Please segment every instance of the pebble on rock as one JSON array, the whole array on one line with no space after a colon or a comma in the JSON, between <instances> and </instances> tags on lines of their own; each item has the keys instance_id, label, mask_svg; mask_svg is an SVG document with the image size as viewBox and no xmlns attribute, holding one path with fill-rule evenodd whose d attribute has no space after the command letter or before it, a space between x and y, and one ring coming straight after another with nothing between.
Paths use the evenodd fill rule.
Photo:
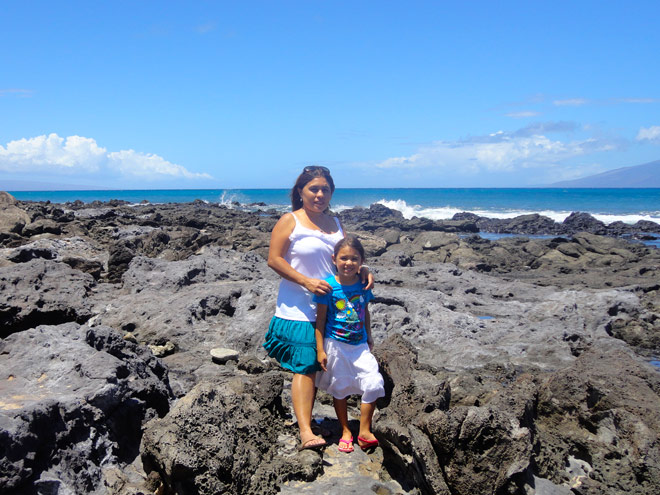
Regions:
<instances>
[{"instance_id":1,"label":"pebble on rock","mask_svg":"<svg viewBox=\"0 0 660 495\"><path fill-rule=\"evenodd\" d=\"M150 345L148 346L151 350L153 354L157 357L161 358L174 353L176 349L174 344L169 341L163 345Z\"/></svg>"}]
</instances>

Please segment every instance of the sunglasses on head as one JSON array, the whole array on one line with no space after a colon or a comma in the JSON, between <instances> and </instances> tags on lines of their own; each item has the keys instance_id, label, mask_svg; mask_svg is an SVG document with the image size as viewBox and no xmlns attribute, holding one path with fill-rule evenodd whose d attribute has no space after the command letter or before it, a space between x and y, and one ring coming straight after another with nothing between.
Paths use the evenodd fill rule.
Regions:
<instances>
[{"instance_id":1,"label":"sunglasses on head","mask_svg":"<svg viewBox=\"0 0 660 495\"><path fill-rule=\"evenodd\" d=\"M330 174L330 173L329 169L323 166L308 166L303 169L303 173L309 173L317 171L319 171L325 174Z\"/></svg>"}]
</instances>

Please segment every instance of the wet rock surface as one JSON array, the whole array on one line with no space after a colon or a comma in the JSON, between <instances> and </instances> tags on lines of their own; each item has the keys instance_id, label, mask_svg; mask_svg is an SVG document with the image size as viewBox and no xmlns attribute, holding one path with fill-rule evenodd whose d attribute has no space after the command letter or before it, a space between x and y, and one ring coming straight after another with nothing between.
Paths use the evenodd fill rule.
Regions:
<instances>
[{"instance_id":1,"label":"wet rock surface","mask_svg":"<svg viewBox=\"0 0 660 495\"><path fill-rule=\"evenodd\" d=\"M290 375L268 359L260 345L274 310L278 278L265 264L270 231L280 215L275 212L248 212L199 202L177 205L129 205L121 201L63 204L18 202L3 194L3 206L19 209L4 217L0 234L0 392L0 492L5 493L335 493L654 494L660 492L660 372L646 360L660 353L660 250L622 239L659 231L657 224L607 225L577 212L560 225L536 214L502 222L460 213L452 221L408 220L381 205L341 212L344 227L363 239L377 282L371 307L376 356L386 381L387 396L379 401L373 429L381 444L373 451L344 454L335 450L340 431L328 396L320 392L313 414L329 436L325 452L298 451L295 420L290 405ZM475 234L480 231L550 235L544 238L516 237L490 241ZM357 427L360 400L349 400L352 424ZM232 350L230 359L212 359L217 349Z\"/></svg>"}]
</instances>

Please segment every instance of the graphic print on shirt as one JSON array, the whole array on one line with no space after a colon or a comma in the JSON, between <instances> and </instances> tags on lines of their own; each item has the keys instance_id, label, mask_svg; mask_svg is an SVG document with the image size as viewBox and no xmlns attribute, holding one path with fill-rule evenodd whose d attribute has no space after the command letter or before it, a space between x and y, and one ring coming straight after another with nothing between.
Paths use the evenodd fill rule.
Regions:
<instances>
[{"instance_id":1,"label":"graphic print on shirt","mask_svg":"<svg viewBox=\"0 0 660 495\"><path fill-rule=\"evenodd\" d=\"M365 314L364 305L364 298L360 293L347 299L343 298L337 299L335 302L336 313L335 318L338 322L344 322L344 330L341 334L341 336L346 337L350 334L360 334L362 329L362 322L364 319Z\"/></svg>"}]
</instances>

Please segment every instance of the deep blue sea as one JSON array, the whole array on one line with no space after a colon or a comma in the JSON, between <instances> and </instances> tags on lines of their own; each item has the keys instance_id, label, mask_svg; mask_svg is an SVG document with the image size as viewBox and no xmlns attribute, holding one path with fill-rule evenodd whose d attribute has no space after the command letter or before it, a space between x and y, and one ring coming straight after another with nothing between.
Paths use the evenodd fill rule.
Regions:
<instances>
[{"instance_id":1,"label":"deep blue sea","mask_svg":"<svg viewBox=\"0 0 660 495\"><path fill-rule=\"evenodd\" d=\"M332 199L332 208L336 211L357 206L368 206L374 203L380 203L400 211L408 218L415 216L436 219L448 219L458 212L466 211L493 218L509 218L528 213L539 213L561 222L573 211L587 212L607 224L618 220L632 224L640 220L649 220L660 224L660 189L622 189L496 188L481 189L477 188L372 188L368 189L337 189ZM198 190L105 190L83 191L10 191L17 199L26 200L61 202L78 200L85 201L120 199L135 203L146 200L152 203L190 202L196 199L231 206L237 202L244 206L255 208L254 203L264 204L263 208L274 208L285 212L290 206L288 189L246 189Z\"/></svg>"}]
</instances>

